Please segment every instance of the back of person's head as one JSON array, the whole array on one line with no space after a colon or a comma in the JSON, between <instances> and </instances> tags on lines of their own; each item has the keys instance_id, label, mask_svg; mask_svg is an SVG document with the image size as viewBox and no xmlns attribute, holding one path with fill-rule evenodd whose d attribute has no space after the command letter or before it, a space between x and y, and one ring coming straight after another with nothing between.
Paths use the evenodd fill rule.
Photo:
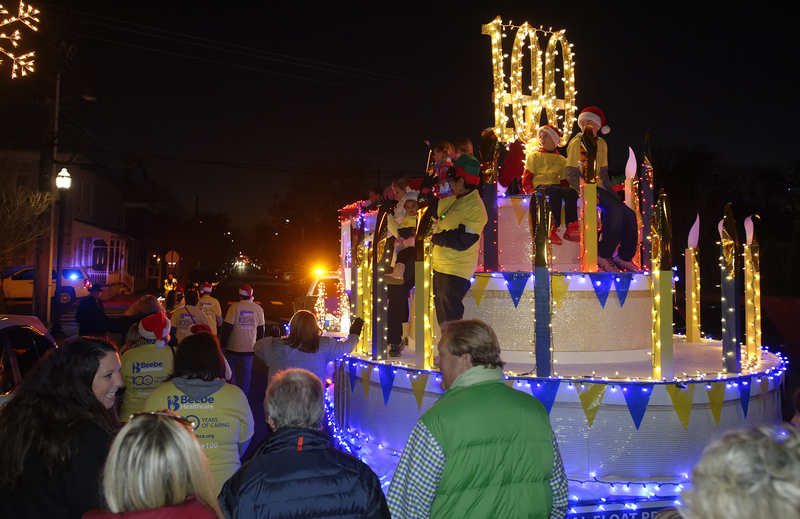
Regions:
<instances>
[{"instance_id":1,"label":"back of person's head","mask_svg":"<svg viewBox=\"0 0 800 519\"><path fill-rule=\"evenodd\" d=\"M315 315L309 311L305 310L300 310L294 314L290 321L290 332L287 338L288 345L306 353L316 353L319 348L320 338L322 331Z\"/></svg>"},{"instance_id":2,"label":"back of person's head","mask_svg":"<svg viewBox=\"0 0 800 519\"><path fill-rule=\"evenodd\" d=\"M434 146L434 151L444 152L446 157L450 157L454 150L454 145L447 141L441 141Z\"/></svg>"},{"instance_id":3,"label":"back of person's head","mask_svg":"<svg viewBox=\"0 0 800 519\"><path fill-rule=\"evenodd\" d=\"M120 356L130 349L138 344L142 339L139 333L139 322L132 325L129 329L125 337L125 343L119 352Z\"/></svg>"},{"instance_id":4,"label":"back of person's head","mask_svg":"<svg viewBox=\"0 0 800 519\"><path fill-rule=\"evenodd\" d=\"M500 358L501 352L498 339L492 328L481 320L466 320L452 321L443 326L443 331L441 343L445 344L450 354L457 357L470 353L473 366L501 367L505 364Z\"/></svg>"},{"instance_id":5,"label":"back of person's head","mask_svg":"<svg viewBox=\"0 0 800 519\"><path fill-rule=\"evenodd\" d=\"M373 187L369 189L369 193L372 194L380 196L383 194L383 189L382 189L378 186L373 186Z\"/></svg>"},{"instance_id":6,"label":"back of person's head","mask_svg":"<svg viewBox=\"0 0 800 519\"><path fill-rule=\"evenodd\" d=\"M190 289L186 291L185 298L185 304L193 306L197 305L199 298L198 292L194 289Z\"/></svg>"},{"instance_id":7,"label":"back of person's head","mask_svg":"<svg viewBox=\"0 0 800 519\"><path fill-rule=\"evenodd\" d=\"M171 311L175 309L176 304L177 300L177 292L174 290L170 290L167 294L165 301L165 308L167 311Z\"/></svg>"},{"instance_id":8,"label":"back of person's head","mask_svg":"<svg viewBox=\"0 0 800 519\"><path fill-rule=\"evenodd\" d=\"M704 451L702 458L692 472L690 489L681 493L683 504L679 509L684 519L749 519L757 517L768 517L772 519L796 519L800 510L800 432L791 427L772 428L761 426L754 428L730 432L708 446Z\"/></svg>"},{"instance_id":9,"label":"back of person's head","mask_svg":"<svg viewBox=\"0 0 800 519\"><path fill-rule=\"evenodd\" d=\"M84 337L78 337L66 341L37 363L26 376L15 395L0 414L0 460L0 488L13 489L22 473L25 459L31 449L39 447L40 458L47 474L59 466L64 466L73 454L72 440L79 434L86 421L93 422L111 433L115 425L110 419L105 407L98 399L93 390L93 383L101 362L109 354L117 354L117 347L105 339Z\"/></svg>"},{"instance_id":10,"label":"back of person's head","mask_svg":"<svg viewBox=\"0 0 800 519\"><path fill-rule=\"evenodd\" d=\"M276 430L291 428L319 430L324 413L324 389L321 381L314 374L302 369L287 369L276 374L268 388L265 403L265 410Z\"/></svg>"},{"instance_id":11,"label":"back of person's head","mask_svg":"<svg viewBox=\"0 0 800 519\"><path fill-rule=\"evenodd\" d=\"M220 378L224 378L225 366L217 337L208 333L198 333L186 337L181 341L176 351L173 363L173 371L167 380L180 377L210 381Z\"/></svg>"},{"instance_id":12,"label":"back of person's head","mask_svg":"<svg viewBox=\"0 0 800 519\"><path fill-rule=\"evenodd\" d=\"M154 313L162 311L161 305L153 295L148 294L143 296L126 310L125 315L131 316L136 315L150 315Z\"/></svg>"},{"instance_id":13,"label":"back of person's head","mask_svg":"<svg viewBox=\"0 0 800 519\"><path fill-rule=\"evenodd\" d=\"M408 177L403 176L392 181L392 187L403 191L407 189L411 179Z\"/></svg>"},{"instance_id":14,"label":"back of person's head","mask_svg":"<svg viewBox=\"0 0 800 519\"><path fill-rule=\"evenodd\" d=\"M116 513L157 508L180 504L192 496L217 514L219 518L223 517L218 505L206 458L192 432L192 424L166 410L137 414L121 431L114 440L107 458L103 474L103 493L110 512Z\"/></svg>"},{"instance_id":15,"label":"back of person's head","mask_svg":"<svg viewBox=\"0 0 800 519\"><path fill-rule=\"evenodd\" d=\"M683 519L677 509L673 507L663 509L654 516L651 517L654 519Z\"/></svg>"},{"instance_id":16,"label":"back of person's head","mask_svg":"<svg viewBox=\"0 0 800 519\"><path fill-rule=\"evenodd\" d=\"M458 139L452 143L454 150L459 152L468 154L473 156L473 145L471 140L467 138L462 139Z\"/></svg>"}]
</instances>

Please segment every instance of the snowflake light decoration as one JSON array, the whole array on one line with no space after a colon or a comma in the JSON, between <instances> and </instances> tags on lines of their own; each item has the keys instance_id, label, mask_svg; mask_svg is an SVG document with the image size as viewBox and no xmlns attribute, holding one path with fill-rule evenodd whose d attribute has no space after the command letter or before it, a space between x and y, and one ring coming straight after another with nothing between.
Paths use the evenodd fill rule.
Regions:
<instances>
[{"instance_id":1,"label":"snowflake light decoration","mask_svg":"<svg viewBox=\"0 0 800 519\"><path fill-rule=\"evenodd\" d=\"M18 71L20 75L25 76L29 72L34 72L34 51L17 56L13 51L6 48L3 43L9 42L14 49L17 48L21 39L20 31L17 29L13 34L8 35L4 32L0 32L0 53L4 54L12 59L12 68L11 77L16 79ZM0 21L0 29L13 24L19 22L25 25L33 31L38 31L38 29L34 24L39 22L37 16L40 11L29 4L20 1L18 15L7 18ZM0 4L0 15L7 15L10 13Z\"/></svg>"}]
</instances>

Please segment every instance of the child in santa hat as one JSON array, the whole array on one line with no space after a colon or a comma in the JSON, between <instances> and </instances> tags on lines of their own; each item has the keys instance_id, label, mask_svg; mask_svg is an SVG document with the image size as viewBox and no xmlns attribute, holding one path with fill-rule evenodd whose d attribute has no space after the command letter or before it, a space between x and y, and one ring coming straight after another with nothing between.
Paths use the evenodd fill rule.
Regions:
<instances>
[{"instance_id":1,"label":"child in santa hat","mask_svg":"<svg viewBox=\"0 0 800 519\"><path fill-rule=\"evenodd\" d=\"M559 245L563 243L557 232L561 224L561 215L562 201L564 207L566 223L566 230L564 234L564 239L576 242L580 241L580 232L577 208L578 192L570 187L561 184L561 179L565 177L566 159L556 149L562 134L554 127L550 125L539 127L537 138L540 145L539 149L528 155L522 179L522 185L524 193L531 194L538 189L548 197L553 217L553 225L550 231L550 239L552 244Z\"/></svg>"}]
</instances>

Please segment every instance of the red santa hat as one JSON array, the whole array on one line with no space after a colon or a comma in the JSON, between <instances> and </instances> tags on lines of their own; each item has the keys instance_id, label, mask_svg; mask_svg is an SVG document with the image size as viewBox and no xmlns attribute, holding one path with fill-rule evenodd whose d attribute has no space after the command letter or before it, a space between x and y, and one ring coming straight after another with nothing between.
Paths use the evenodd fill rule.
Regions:
<instances>
[{"instance_id":1,"label":"red santa hat","mask_svg":"<svg viewBox=\"0 0 800 519\"><path fill-rule=\"evenodd\" d=\"M253 289L247 284L245 284L240 287L239 292L240 295L245 296L252 298L253 296Z\"/></svg>"},{"instance_id":2,"label":"red santa hat","mask_svg":"<svg viewBox=\"0 0 800 519\"><path fill-rule=\"evenodd\" d=\"M201 286L201 292L208 293L210 293L211 292L213 287L212 286L209 282L204 282Z\"/></svg>"},{"instance_id":3,"label":"red santa hat","mask_svg":"<svg viewBox=\"0 0 800 519\"><path fill-rule=\"evenodd\" d=\"M166 343L166 338L168 337L170 329L170 323L163 312L157 312L141 320L139 324L139 335L144 339L154 341L157 348L162 348Z\"/></svg>"},{"instance_id":4,"label":"red santa hat","mask_svg":"<svg viewBox=\"0 0 800 519\"><path fill-rule=\"evenodd\" d=\"M601 109L597 107L586 107L578 117L578 123L584 120L590 121L594 126L596 131L598 129L603 134L608 134L610 131L610 127L606 125L606 119Z\"/></svg>"},{"instance_id":5,"label":"red santa hat","mask_svg":"<svg viewBox=\"0 0 800 519\"><path fill-rule=\"evenodd\" d=\"M199 333L208 333L213 335L211 328L206 324L195 324L190 327L190 334L193 335Z\"/></svg>"},{"instance_id":6,"label":"red santa hat","mask_svg":"<svg viewBox=\"0 0 800 519\"><path fill-rule=\"evenodd\" d=\"M551 125L546 125L541 127L537 131L537 139L541 142L541 133L545 132L550 135L551 138L557 147L559 143L561 138L561 132L555 127Z\"/></svg>"}]
</instances>

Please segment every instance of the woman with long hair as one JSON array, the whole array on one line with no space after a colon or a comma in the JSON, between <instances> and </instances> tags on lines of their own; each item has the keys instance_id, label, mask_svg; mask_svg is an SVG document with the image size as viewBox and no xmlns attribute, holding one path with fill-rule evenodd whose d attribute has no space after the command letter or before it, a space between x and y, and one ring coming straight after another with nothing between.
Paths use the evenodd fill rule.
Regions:
<instances>
[{"instance_id":1,"label":"woman with long hair","mask_svg":"<svg viewBox=\"0 0 800 519\"><path fill-rule=\"evenodd\" d=\"M99 478L112 438L119 424L112 409L117 391L122 384L119 372L121 367L116 347L104 339L80 337L66 341L39 362L26 377L16 395L0 414L0 509L4 518L80 518L81 514L100 505Z\"/></svg>"},{"instance_id":2,"label":"woman with long hair","mask_svg":"<svg viewBox=\"0 0 800 519\"><path fill-rule=\"evenodd\" d=\"M164 310L166 314L167 318L171 318L171 316L175 309L179 306L177 302L177 290L170 290L167 294L164 303Z\"/></svg>"},{"instance_id":3,"label":"woman with long hair","mask_svg":"<svg viewBox=\"0 0 800 519\"><path fill-rule=\"evenodd\" d=\"M356 318L350 328L348 338L342 342L332 338L322 336L322 331L314 314L306 310L300 310L294 314L290 321L290 332L287 337L275 338L269 337L262 339L255 344L254 349L255 354L266 363L269 369L268 376L268 383L277 372L291 368L302 368L314 374L321 380L325 381L327 364L331 361L351 352L357 343L364 323L362 319Z\"/></svg>"},{"instance_id":4,"label":"woman with long hair","mask_svg":"<svg viewBox=\"0 0 800 519\"><path fill-rule=\"evenodd\" d=\"M178 413L192 415L197 422L194 432L208 460L216 495L224 483L240 466L240 461L254 433L254 422L252 412L245 394L237 386L224 383L224 362L217 337L203 332L186 337L178 346L173 363L173 371L164 383L150 394L144 406L144 411L154 411L165 408Z\"/></svg>"},{"instance_id":5,"label":"woman with long hair","mask_svg":"<svg viewBox=\"0 0 800 519\"><path fill-rule=\"evenodd\" d=\"M167 409L135 415L127 426L123 428L114 441L108 456L103 473L103 493L108 511L95 510L85 514L83 518L134 518L138 519L170 517L174 518L223 519L209 472L207 460L192 432L194 424Z\"/></svg>"}]
</instances>

